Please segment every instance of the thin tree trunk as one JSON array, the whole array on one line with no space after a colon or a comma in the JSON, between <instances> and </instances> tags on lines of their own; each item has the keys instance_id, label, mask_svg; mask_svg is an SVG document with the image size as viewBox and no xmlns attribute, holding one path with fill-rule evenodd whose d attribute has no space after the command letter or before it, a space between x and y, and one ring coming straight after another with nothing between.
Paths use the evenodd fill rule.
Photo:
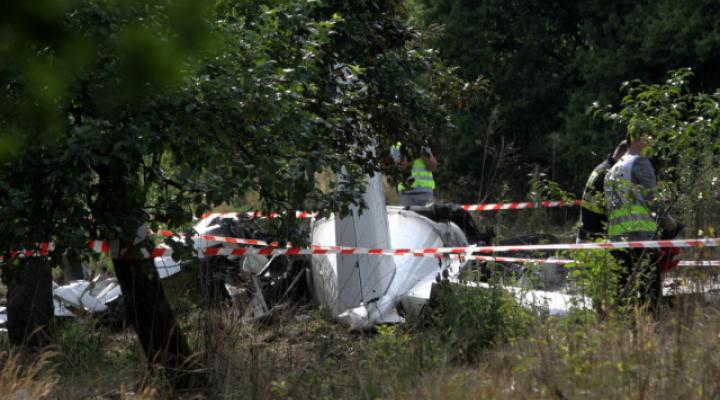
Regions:
<instances>
[{"instance_id":1,"label":"thin tree trunk","mask_svg":"<svg viewBox=\"0 0 720 400\"><path fill-rule=\"evenodd\" d=\"M18 260L19 265L11 267L12 271L7 275L6 284L8 289L7 298L7 312L8 316L7 327L11 344L39 348L49 345L51 341L50 326L54 312L52 293L52 278L50 268L45 258L26 258Z\"/></svg>"},{"instance_id":2,"label":"thin tree trunk","mask_svg":"<svg viewBox=\"0 0 720 400\"><path fill-rule=\"evenodd\" d=\"M205 373L199 366L199 357L194 357L185 337L181 331L174 314L167 300L152 258L146 259L142 258L138 250L143 246L151 248L153 244L144 238L145 233L138 230L135 235L129 236L129 232L135 232L141 220L144 216L144 195L137 181L129 181L123 177L134 174L124 160L115 160L115 163L93 166L99 176L98 195L92 207L93 213L99 220L108 219L122 222L123 228L119 243L137 243L120 251L131 256L113 255L113 264L123 295L127 321L134 327L150 365L160 367L175 389L185 389L205 387ZM139 234L144 237L139 238L133 237Z\"/></svg>"},{"instance_id":3,"label":"thin tree trunk","mask_svg":"<svg viewBox=\"0 0 720 400\"><path fill-rule=\"evenodd\" d=\"M198 358L194 357L186 339L180 329L174 314L166 298L152 259L139 260L113 259L116 274L122 290L128 322L134 326L147 358L151 365L161 367L175 389L183 389L205 386L204 372L198 365Z\"/></svg>"}]
</instances>

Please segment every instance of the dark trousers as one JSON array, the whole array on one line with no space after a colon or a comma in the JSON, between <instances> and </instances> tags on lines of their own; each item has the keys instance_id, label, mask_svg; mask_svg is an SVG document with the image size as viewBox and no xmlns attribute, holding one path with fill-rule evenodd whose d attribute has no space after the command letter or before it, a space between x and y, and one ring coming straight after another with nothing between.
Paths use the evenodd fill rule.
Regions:
<instances>
[{"instance_id":1,"label":"dark trousers","mask_svg":"<svg viewBox=\"0 0 720 400\"><path fill-rule=\"evenodd\" d=\"M433 192L417 192L409 191L401 193L401 205L405 207L418 206L424 206L428 204L433 202Z\"/></svg>"},{"instance_id":2,"label":"dark trousers","mask_svg":"<svg viewBox=\"0 0 720 400\"><path fill-rule=\"evenodd\" d=\"M613 255L617 261L620 267L618 279L619 301L623 304L638 304L642 306L647 306L651 312L658 312L660 300L662 293L662 282L660 270L658 253L656 249L625 249L623 250L613 251Z\"/></svg>"}]
</instances>

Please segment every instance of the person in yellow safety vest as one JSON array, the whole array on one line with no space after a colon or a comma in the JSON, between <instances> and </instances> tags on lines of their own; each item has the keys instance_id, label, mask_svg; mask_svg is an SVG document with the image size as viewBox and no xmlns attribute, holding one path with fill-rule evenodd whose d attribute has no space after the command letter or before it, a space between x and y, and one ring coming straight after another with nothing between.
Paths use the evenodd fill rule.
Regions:
<instances>
[{"instance_id":1,"label":"person in yellow safety vest","mask_svg":"<svg viewBox=\"0 0 720 400\"><path fill-rule=\"evenodd\" d=\"M638 241L655 239L659 232L656 202L656 176L650 160L642 155L650 136L643 134L636 137L627 136L628 151L608 172L605 179L605 188L606 208L608 219L608 235L612 241ZM641 302L653 311L657 312L661 293L661 278L656 249L633 248L625 250L620 250L613 253L621 268L618 279L620 293L621 297L632 298L635 287L639 290ZM662 217L663 226L669 230L675 229L676 223L670 216Z\"/></svg>"},{"instance_id":2,"label":"person in yellow safety vest","mask_svg":"<svg viewBox=\"0 0 720 400\"><path fill-rule=\"evenodd\" d=\"M613 153L609 155L605 161L595 167L586 183L582 198L583 202L580 212L579 228L577 236L577 243L606 238L607 222L607 216L605 207L604 181L608 170L627 152L627 144L624 139L616 147Z\"/></svg>"},{"instance_id":3,"label":"person in yellow safety vest","mask_svg":"<svg viewBox=\"0 0 720 400\"><path fill-rule=\"evenodd\" d=\"M413 206L424 206L434 202L433 192L435 188L435 184L432 172L436 170L438 162L427 145L422 148L422 156L411 161L401 156L402 143L399 143L390 150L394 161L400 165L403 170L410 171L410 178L408 184L401 183L397 185L397 189L401 196L401 204L406 207Z\"/></svg>"}]
</instances>

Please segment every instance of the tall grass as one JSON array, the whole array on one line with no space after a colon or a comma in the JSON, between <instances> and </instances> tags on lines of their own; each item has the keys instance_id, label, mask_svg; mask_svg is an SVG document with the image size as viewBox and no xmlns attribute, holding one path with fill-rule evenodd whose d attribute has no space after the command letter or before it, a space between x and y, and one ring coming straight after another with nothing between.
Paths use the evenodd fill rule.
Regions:
<instances>
[{"instance_id":1,"label":"tall grass","mask_svg":"<svg viewBox=\"0 0 720 400\"><path fill-rule=\"evenodd\" d=\"M58 382L58 377L51 365L50 360L55 353L45 351L34 355L24 355L19 352L0 352L0 396L5 399L13 400L38 399L46 398L52 393Z\"/></svg>"},{"instance_id":2,"label":"tall grass","mask_svg":"<svg viewBox=\"0 0 720 400\"><path fill-rule=\"evenodd\" d=\"M678 297L654 319L636 309L624 314L608 312L599 317L593 311L576 311L563 318L554 318L522 308L512 298L497 287L483 291L450 286L444 288L421 319L403 325L382 327L373 332L351 332L324 317L325 313L316 307L288 305L269 320L244 325L235 311L225 306L207 307L201 295L191 282L175 282L192 288L172 288L172 281L165 282L176 312L196 351L203 356L211 380L205 394L218 399L362 399L391 398L467 399L484 398L720 398L720 352L720 307L701 296ZM41 353L39 357L1 353L0 398L81 398L110 396L114 398L176 398L157 375L149 374L136 338L130 332L106 329L85 318L58 323L56 355ZM566 255L582 259L586 268L577 268L571 276L578 292L590 296L597 304L615 291L607 274L612 260L599 253ZM523 225L521 215L513 216L513 224L503 233L507 236L533 232L545 226L551 234L564 232L555 214L546 210L531 210L535 217ZM710 281L706 268L681 277ZM715 254L716 250L702 249L693 252L705 259Z\"/></svg>"},{"instance_id":3,"label":"tall grass","mask_svg":"<svg viewBox=\"0 0 720 400\"><path fill-rule=\"evenodd\" d=\"M288 307L268 323L242 324L229 308L205 309L191 309L182 318L207 321L197 342L206 352L206 366L212 378L206 394L222 399L325 399L428 398L432 399L527 398L719 398L720 383L715 380L720 373L720 310L701 296L679 298L656 320L639 311L628 315L608 315L601 319L591 312L576 311L563 318L546 317L521 308L499 290L453 290L429 310L424 319L397 326L380 327L374 332L353 333L323 317L322 311L312 307ZM137 344L125 332L115 333L82 325L80 321L69 321L59 336L58 353L49 365L48 354L31 360L3 354L0 393L28 393L31 398L81 398L110 395L121 398L173 398L164 385L147 374L140 350L120 350Z\"/></svg>"},{"instance_id":4,"label":"tall grass","mask_svg":"<svg viewBox=\"0 0 720 400\"><path fill-rule=\"evenodd\" d=\"M720 332L720 314L717 308L706 309L694 305L675 308L659 320L654 320L641 312L627 318L612 318L601 321L586 318L557 320L552 319L539 322L530 336L501 346L486 354L487 358L472 369L455 369L448 371L434 371L426 375L419 386L405 393L402 398L459 399L490 398L504 399L531 398L665 399L716 398L720 397L720 383L716 378L720 372L720 355L718 351Z\"/></svg>"},{"instance_id":5,"label":"tall grass","mask_svg":"<svg viewBox=\"0 0 720 400\"><path fill-rule=\"evenodd\" d=\"M228 331L215 356L223 362L211 368L217 375L217 393L220 398L278 399L282 398L347 399L404 398L456 399L501 398L715 398L720 395L720 384L715 378L720 372L720 310L695 298L680 299L657 320L640 311L627 315L612 315L600 320L593 313L577 311L564 318L533 316L509 304L491 308L486 306L494 301L487 292L463 293L464 302L435 309L445 311L462 305L476 314L463 316L454 311L441 317L436 312L432 318L443 318L432 327L415 324L381 327L375 333L349 333L334 323L324 320L314 311L291 311L275 326L247 326L235 332Z\"/></svg>"}]
</instances>

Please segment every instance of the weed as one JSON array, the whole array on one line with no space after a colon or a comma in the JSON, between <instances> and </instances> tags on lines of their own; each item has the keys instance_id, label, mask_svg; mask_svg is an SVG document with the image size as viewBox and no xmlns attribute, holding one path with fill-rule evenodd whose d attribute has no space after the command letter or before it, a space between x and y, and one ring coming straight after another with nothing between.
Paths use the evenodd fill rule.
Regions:
<instances>
[{"instance_id":1,"label":"weed","mask_svg":"<svg viewBox=\"0 0 720 400\"><path fill-rule=\"evenodd\" d=\"M497 284L492 284L487 288L472 288L443 281L436 285L428 306L428 313L424 317L423 325L436 334L445 351L457 362L475 362L485 349L523 334L526 330L531 317L530 312L520 306L514 298Z\"/></svg>"},{"instance_id":2,"label":"weed","mask_svg":"<svg viewBox=\"0 0 720 400\"><path fill-rule=\"evenodd\" d=\"M32 355L24 355L18 352L0 352L0 392L5 399L40 399L48 397L53 391L57 384L59 379L51 365L50 360L55 354L49 351L43 351Z\"/></svg>"},{"instance_id":3,"label":"weed","mask_svg":"<svg viewBox=\"0 0 720 400\"><path fill-rule=\"evenodd\" d=\"M614 309L617 303L619 290L618 278L620 267L615 259L608 251L582 250L567 255L572 257L577 261L566 266L570 268L569 281L572 290L578 291L587 296L592 300L593 309L601 316L605 316L610 310Z\"/></svg>"}]
</instances>

